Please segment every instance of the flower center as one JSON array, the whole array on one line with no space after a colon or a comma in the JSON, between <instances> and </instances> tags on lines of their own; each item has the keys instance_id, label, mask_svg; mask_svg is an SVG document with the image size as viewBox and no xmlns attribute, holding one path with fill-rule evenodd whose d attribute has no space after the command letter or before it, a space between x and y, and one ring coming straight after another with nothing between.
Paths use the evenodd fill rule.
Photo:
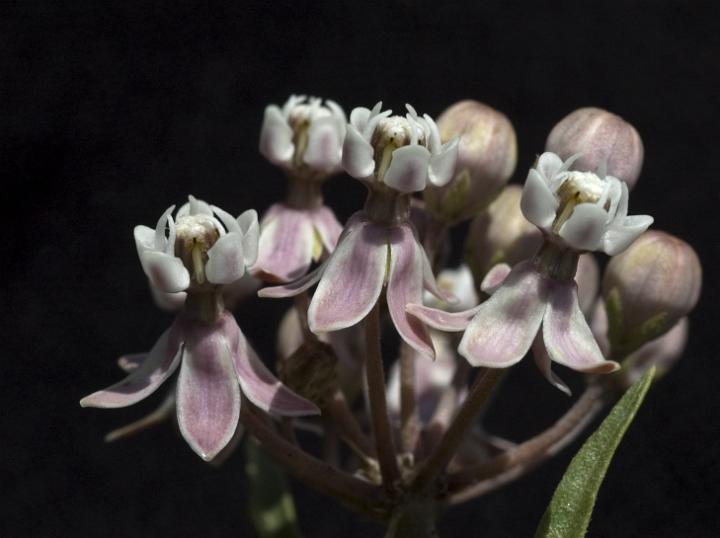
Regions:
<instances>
[{"instance_id":1,"label":"flower center","mask_svg":"<svg viewBox=\"0 0 720 538\"><path fill-rule=\"evenodd\" d=\"M199 284L203 284L205 280L204 268L208 259L207 252L219 238L220 234L217 223L210 215L196 214L188 215L178 218L176 225L175 255L180 258L192 276L193 280Z\"/></svg>"},{"instance_id":2,"label":"flower center","mask_svg":"<svg viewBox=\"0 0 720 538\"><path fill-rule=\"evenodd\" d=\"M374 159L377 164L375 174L378 180L382 182L385 174L389 168L394 150L410 144L415 143L425 146L426 142L425 132L417 125L412 123L405 118L400 116L392 116L382 120L376 128L371 139L371 144L374 149Z\"/></svg>"},{"instance_id":3,"label":"flower center","mask_svg":"<svg viewBox=\"0 0 720 538\"><path fill-rule=\"evenodd\" d=\"M553 231L558 233L560 228L570 217L574 209L578 204L587 203L598 203L601 199L605 198L604 208L608 210L609 204L608 196L609 182L600 178L595 174L591 172L580 172L572 171L562 175L560 180L561 182L555 193L559 200L559 205L556 218L553 224Z\"/></svg>"}]
</instances>

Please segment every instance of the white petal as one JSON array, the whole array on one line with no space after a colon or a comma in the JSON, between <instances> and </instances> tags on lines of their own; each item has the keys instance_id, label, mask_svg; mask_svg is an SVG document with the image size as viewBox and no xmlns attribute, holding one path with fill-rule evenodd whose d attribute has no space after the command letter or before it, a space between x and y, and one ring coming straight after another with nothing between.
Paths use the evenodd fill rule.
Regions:
<instances>
[{"instance_id":1,"label":"white petal","mask_svg":"<svg viewBox=\"0 0 720 538\"><path fill-rule=\"evenodd\" d=\"M328 173L332 172L337 168L340 163L343 140L340 132L338 132L338 125L336 119L332 117L323 117L312 122L308 130L308 143L303 156L304 163L316 170Z\"/></svg>"},{"instance_id":2,"label":"white petal","mask_svg":"<svg viewBox=\"0 0 720 538\"><path fill-rule=\"evenodd\" d=\"M264 118L261 130L259 148L260 153L272 163L277 165L281 165L289 162L293 155L294 151L294 146L292 140L293 133L291 129L279 108L275 105L269 105L265 110Z\"/></svg>"},{"instance_id":3,"label":"white petal","mask_svg":"<svg viewBox=\"0 0 720 538\"><path fill-rule=\"evenodd\" d=\"M427 181L430 158L430 153L425 147L417 145L410 145L401 147L393 151L390 165L383 179L384 183L400 192L407 193L420 191L424 189Z\"/></svg>"},{"instance_id":4,"label":"white petal","mask_svg":"<svg viewBox=\"0 0 720 538\"><path fill-rule=\"evenodd\" d=\"M346 172L353 177L360 179L368 177L373 173L375 167L375 163L373 159L373 147L362 136L353 125L348 125L342 152L342 163Z\"/></svg>"},{"instance_id":5,"label":"white petal","mask_svg":"<svg viewBox=\"0 0 720 538\"><path fill-rule=\"evenodd\" d=\"M521 200L521 210L526 219L537 226L548 231L556 216L556 211L558 207L558 202L548 185L537 170L531 169L524 185Z\"/></svg>"},{"instance_id":6,"label":"white petal","mask_svg":"<svg viewBox=\"0 0 720 538\"><path fill-rule=\"evenodd\" d=\"M141 263L146 274L152 285L164 292L173 293L183 291L189 287L190 281L190 275L180 259L162 252L148 250L141 253Z\"/></svg>"},{"instance_id":7,"label":"white petal","mask_svg":"<svg viewBox=\"0 0 720 538\"><path fill-rule=\"evenodd\" d=\"M248 268L256 262L258 254L259 229L258 214L254 209L249 209L244 212L238 217L237 222L243 234L242 242L244 263Z\"/></svg>"},{"instance_id":8,"label":"white petal","mask_svg":"<svg viewBox=\"0 0 720 538\"><path fill-rule=\"evenodd\" d=\"M362 107L356 107L351 111L350 116L350 124L356 128L360 133L364 129L371 114L370 108Z\"/></svg>"},{"instance_id":9,"label":"white petal","mask_svg":"<svg viewBox=\"0 0 720 538\"><path fill-rule=\"evenodd\" d=\"M606 231L608 226L607 221L608 216L606 211L602 208L595 204L589 203L585 203L576 205L570 217L561 227L559 233L560 237L571 247L579 251L594 251L601 247L601 240Z\"/></svg>"},{"instance_id":10,"label":"white petal","mask_svg":"<svg viewBox=\"0 0 720 538\"><path fill-rule=\"evenodd\" d=\"M636 238L644 232L654 221L653 217L646 215L635 215L633 216L625 217L624 222L620 225L611 226L607 231L603 237L603 251L609 255L614 256L622 252L634 242Z\"/></svg>"},{"instance_id":11,"label":"white petal","mask_svg":"<svg viewBox=\"0 0 720 538\"><path fill-rule=\"evenodd\" d=\"M243 276L245 269L245 265L243 255L242 235L238 232L231 232L218 239L208 252L208 261L205 268L205 271L208 281L215 284L228 284L237 280Z\"/></svg>"},{"instance_id":12,"label":"white petal","mask_svg":"<svg viewBox=\"0 0 720 538\"><path fill-rule=\"evenodd\" d=\"M553 179L556 174L560 171L563 166L563 161L559 156L551 152L543 152L538 159L537 165L535 167L542 177L549 182Z\"/></svg>"},{"instance_id":13,"label":"white petal","mask_svg":"<svg viewBox=\"0 0 720 538\"><path fill-rule=\"evenodd\" d=\"M430 160L429 175L430 182L436 186L444 186L453 178L457 161L459 145L459 138L456 138L442 146L440 152L432 156Z\"/></svg>"}]
</instances>

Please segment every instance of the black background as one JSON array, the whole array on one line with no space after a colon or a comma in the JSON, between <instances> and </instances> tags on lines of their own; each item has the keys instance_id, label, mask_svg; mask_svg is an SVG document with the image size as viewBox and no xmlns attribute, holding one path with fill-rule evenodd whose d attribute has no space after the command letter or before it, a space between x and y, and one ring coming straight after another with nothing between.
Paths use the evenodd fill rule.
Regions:
<instances>
[{"instance_id":1,"label":"black background","mask_svg":"<svg viewBox=\"0 0 720 538\"><path fill-rule=\"evenodd\" d=\"M136 256L131 230L138 223L153 224L164 208L192 193L237 214L250 206L262 211L282 195L285 180L256 151L264 105L283 102L291 92L332 97L347 109L381 100L398 111L406 101L435 116L455 100L472 96L509 115L518 133L519 159L514 181L520 183L553 124L577 106L599 105L622 115L637 127L645 142L645 168L631 201L631 212L655 215L655 226L684 238L697 248L706 270L703 297L693 316L687 355L672 373L653 388L613 462L591 524L589 536L715 536L718 528L718 372L718 206L719 18L702 2L563 2L520 6L510 2L386 2L379 3L259 2L197 3L177 2L3 3L0 36L0 151L3 192L1 270L3 311L0 374L1 477L0 536L252 536L243 511L242 461L237 455L218 470L201 463L168 424L129 440L105 446L101 435L152 408L152 403L118 411L80 410L79 397L121 378L113 360L121 353L147 349L171 320L152 306ZM573 450L568 450L553 462L506 489L449 511L440 526L442 536L530 537ZM566 398L546 384L528 363L514 369L491 423L496 430L518 439L541 429L569 405ZM382 530L298 484L294 484L302 526L308 536L380 536ZM252 300L237 312L239 323L264 354L270 354L281 302ZM356 181L341 176L327 185L327 198L343 219L362 204L363 190Z\"/></svg>"}]
</instances>

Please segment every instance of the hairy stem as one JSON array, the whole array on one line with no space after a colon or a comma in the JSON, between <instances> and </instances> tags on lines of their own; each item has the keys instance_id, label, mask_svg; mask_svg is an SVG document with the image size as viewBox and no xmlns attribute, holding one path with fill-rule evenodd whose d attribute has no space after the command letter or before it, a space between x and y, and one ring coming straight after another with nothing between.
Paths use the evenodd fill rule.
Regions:
<instances>
[{"instance_id":1,"label":"hairy stem","mask_svg":"<svg viewBox=\"0 0 720 538\"><path fill-rule=\"evenodd\" d=\"M332 396L328 401L323 411L328 414L342 439L349 445L351 449L364 459L375 456L375 448L368 437L366 436L356 418L353 414L341 389L336 389Z\"/></svg>"},{"instance_id":2,"label":"hairy stem","mask_svg":"<svg viewBox=\"0 0 720 538\"><path fill-rule=\"evenodd\" d=\"M497 382L502 376L502 369L486 369L479 373L468 395L451 424L431 454L419 469L411 483L412 489L419 491L423 490L437 478L439 474L443 472L455 454L465 435L472 427L477 417L483 408Z\"/></svg>"},{"instance_id":3,"label":"hairy stem","mask_svg":"<svg viewBox=\"0 0 720 538\"><path fill-rule=\"evenodd\" d=\"M380 342L380 328L379 305L376 303L365 320L366 330L367 357L365 365L369 408L379 465L385 489L389 495L394 495L396 483L399 478L399 471L393 437L388 414L385 390L385 379L382 360Z\"/></svg>"}]
</instances>

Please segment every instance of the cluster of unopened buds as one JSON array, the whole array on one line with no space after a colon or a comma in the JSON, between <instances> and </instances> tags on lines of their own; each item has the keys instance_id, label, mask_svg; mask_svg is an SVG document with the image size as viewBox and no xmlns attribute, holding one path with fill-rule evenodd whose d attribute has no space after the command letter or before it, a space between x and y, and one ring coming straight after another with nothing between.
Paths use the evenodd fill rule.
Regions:
<instances>
[{"instance_id":1,"label":"cluster of unopened buds","mask_svg":"<svg viewBox=\"0 0 720 538\"><path fill-rule=\"evenodd\" d=\"M511 123L503 114L477 101L463 101L448 108L437 121L407 105L403 115L394 115L380 103L346 113L334 101L293 96L282 106L267 106L260 135L260 153L288 175L287 197L269 208L259 222L254 209L235 216L192 196L176 213L171 205L153 227L137 226L134 234L141 265L158 306L178 311L176 319L148 353L121 357L120 366L129 374L123 381L81 399L83 407L126 407L150 396L178 371L158 412L109 435L113 439L174 415L182 435L193 450L208 462L229 451L244 429L301 481L378 520L398 519L420 498L426 518L434 518L437 506L471 499L520 476L573 439L599 410L652 365L666 372L683 351L688 325L686 317L699 298L701 264L690 245L664 232L647 231L654 219L647 215L628 215L629 193L640 176L644 150L637 131L620 117L595 107L576 110L554 126L521 187L507 184L516 167L516 137ZM552 362L584 374L586 392L554 426L536 438L518 444L491 435L479 418L506 370L530 353L549 383L570 395L570 389L551 368ZM230 310L255 290L261 298L295 298L277 333L276 376L247 340ZM322 183L343 171L368 187L365 204L342 225L323 201ZM465 265L446 270L453 227L472 218L465 246ZM341 444L326 458L303 448L293 430L321 435ZM391 335L391 329L400 336L396 355L382 359L380 339ZM602 276L595 252L611 256Z\"/></svg>"}]
</instances>

